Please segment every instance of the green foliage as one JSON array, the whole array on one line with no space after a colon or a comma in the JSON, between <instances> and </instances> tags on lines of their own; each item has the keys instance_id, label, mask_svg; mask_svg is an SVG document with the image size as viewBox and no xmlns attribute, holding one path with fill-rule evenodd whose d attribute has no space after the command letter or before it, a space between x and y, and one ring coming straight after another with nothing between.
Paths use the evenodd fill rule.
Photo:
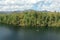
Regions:
<instances>
[{"instance_id":1,"label":"green foliage","mask_svg":"<svg viewBox=\"0 0 60 40\"><path fill-rule=\"evenodd\" d=\"M0 23L11 24L13 25L25 27L28 26L33 27L31 26L38 27L60 27L60 13L58 12L43 12L35 11L31 10L33 11L27 11L16 13L18 12L14 12L10 14L0 14Z\"/></svg>"}]
</instances>

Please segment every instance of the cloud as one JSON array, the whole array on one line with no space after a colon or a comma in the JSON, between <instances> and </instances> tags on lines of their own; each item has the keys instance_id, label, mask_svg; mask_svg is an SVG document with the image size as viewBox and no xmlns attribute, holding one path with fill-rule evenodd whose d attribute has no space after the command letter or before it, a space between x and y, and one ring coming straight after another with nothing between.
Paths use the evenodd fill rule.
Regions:
<instances>
[{"instance_id":1,"label":"cloud","mask_svg":"<svg viewBox=\"0 0 60 40\"><path fill-rule=\"evenodd\" d=\"M60 11L60 0L0 0L0 11L19 11L31 9L38 10L43 11L41 10L54 11Z\"/></svg>"},{"instance_id":2,"label":"cloud","mask_svg":"<svg viewBox=\"0 0 60 40\"><path fill-rule=\"evenodd\" d=\"M38 2L39 1L41 0L36 0L38 1L34 0L0 0L0 11L11 11L20 10L24 10L31 9L33 5L34 4Z\"/></svg>"},{"instance_id":3,"label":"cloud","mask_svg":"<svg viewBox=\"0 0 60 40\"><path fill-rule=\"evenodd\" d=\"M53 11L60 11L60 1L56 0L49 0L51 1L47 0L45 1L40 1L37 5L36 3L37 8L36 6L37 10L43 11L41 10ZM36 10L36 9L35 8L35 10Z\"/></svg>"}]
</instances>

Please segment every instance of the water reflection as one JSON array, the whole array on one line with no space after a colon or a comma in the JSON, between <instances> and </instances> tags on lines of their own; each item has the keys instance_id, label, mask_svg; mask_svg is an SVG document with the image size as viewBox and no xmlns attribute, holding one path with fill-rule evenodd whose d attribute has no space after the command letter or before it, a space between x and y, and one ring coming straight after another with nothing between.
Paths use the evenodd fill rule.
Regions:
<instances>
[{"instance_id":1,"label":"water reflection","mask_svg":"<svg viewBox=\"0 0 60 40\"><path fill-rule=\"evenodd\" d=\"M12 25L10 25L0 24L0 40L16 40L15 35L16 37L16 32L15 34L16 31L14 29Z\"/></svg>"},{"instance_id":2,"label":"water reflection","mask_svg":"<svg viewBox=\"0 0 60 40\"><path fill-rule=\"evenodd\" d=\"M24 29L20 28L18 31L16 28L12 28L13 26L4 25L0 25L0 40L60 40L60 32L59 31L47 30L48 31L42 30L44 31L37 29L38 30L40 31L36 31L36 29Z\"/></svg>"},{"instance_id":3,"label":"water reflection","mask_svg":"<svg viewBox=\"0 0 60 40\"><path fill-rule=\"evenodd\" d=\"M0 40L11 40L12 32L13 31L8 28L4 27L0 27Z\"/></svg>"},{"instance_id":4,"label":"water reflection","mask_svg":"<svg viewBox=\"0 0 60 40\"><path fill-rule=\"evenodd\" d=\"M19 38L19 40L60 40L60 32L50 31L39 31L39 32L31 30L27 30L23 29L25 30L20 30L18 34Z\"/></svg>"}]
</instances>

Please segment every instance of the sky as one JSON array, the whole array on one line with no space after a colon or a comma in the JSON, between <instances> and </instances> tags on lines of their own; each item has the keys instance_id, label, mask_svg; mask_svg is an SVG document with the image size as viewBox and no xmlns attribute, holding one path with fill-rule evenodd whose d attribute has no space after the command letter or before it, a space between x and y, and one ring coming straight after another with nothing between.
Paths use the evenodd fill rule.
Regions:
<instances>
[{"instance_id":1,"label":"sky","mask_svg":"<svg viewBox=\"0 0 60 40\"><path fill-rule=\"evenodd\" d=\"M50 11L59 11L60 13L60 0L0 0L0 11L20 11L32 9L32 10L43 11L45 10Z\"/></svg>"}]
</instances>

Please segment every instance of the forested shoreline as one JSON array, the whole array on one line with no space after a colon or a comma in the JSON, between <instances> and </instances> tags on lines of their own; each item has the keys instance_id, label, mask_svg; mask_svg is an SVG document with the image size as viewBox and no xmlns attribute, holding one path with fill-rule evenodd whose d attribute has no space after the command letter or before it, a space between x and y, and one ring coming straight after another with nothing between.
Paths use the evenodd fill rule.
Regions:
<instances>
[{"instance_id":1,"label":"forested shoreline","mask_svg":"<svg viewBox=\"0 0 60 40\"><path fill-rule=\"evenodd\" d=\"M0 14L0 23L9 24L16 25L14 26L27 27L34 27L32 26L37 27L60 27L60 13L58 12L50 12L42 11L44 12L38 11L25 11L23 12L14 12L6 14Z\"/></svg>"}]
</instances>

